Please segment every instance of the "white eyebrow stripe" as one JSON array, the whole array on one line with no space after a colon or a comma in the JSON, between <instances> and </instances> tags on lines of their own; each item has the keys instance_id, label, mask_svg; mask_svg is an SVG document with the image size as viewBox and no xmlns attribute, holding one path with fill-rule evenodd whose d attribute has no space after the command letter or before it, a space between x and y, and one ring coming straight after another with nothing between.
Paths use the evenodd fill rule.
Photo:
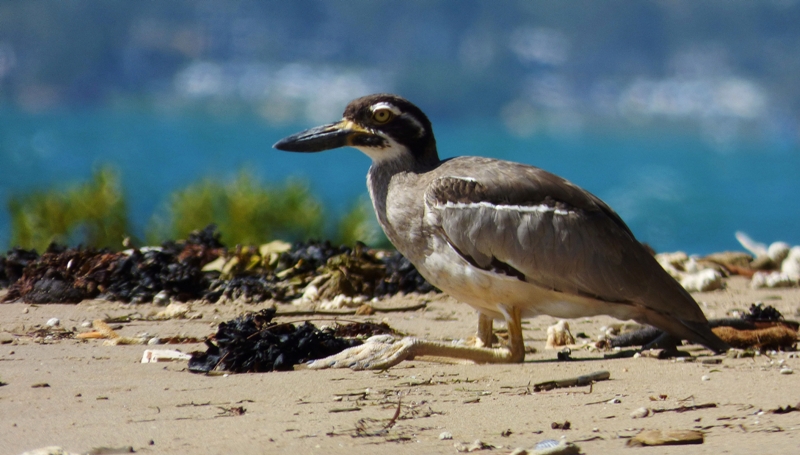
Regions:
<instances>
[{"instance_id":1,"label":"white eyebrow stripe","mask_svg":"<svg viewBox=\"0 0 800 455\"><path fill-rule=\"evenodd\" d=\"M387 102L378 102L380 103L373 104L370 108L372 112L374 112L380 109L389 109L394 115L400 116L402 113L399 108L392 104Z\"/></svg>"}]
</instances>

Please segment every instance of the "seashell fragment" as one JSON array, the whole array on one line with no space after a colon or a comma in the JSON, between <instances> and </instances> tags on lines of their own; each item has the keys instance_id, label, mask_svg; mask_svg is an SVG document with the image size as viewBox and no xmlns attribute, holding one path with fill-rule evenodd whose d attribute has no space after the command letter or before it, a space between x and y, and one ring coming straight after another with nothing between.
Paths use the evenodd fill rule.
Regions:
<instances>
[{"instance_id":1,"label":"seashell fragment","mask_svg":"<svg viewBox=\"0 0 800 455\"><path fill-rule=\"evenodd\" d=\"M152 363L170 361L182 361L191 359L191 355L176 350L154 349L148 349L144 351L141 363Z\"/></svg>"},{"instance_id":2,"label":"seashell fragment","mask_svg":"<svg viewBox=\"0 0 800 455\"><path fill-rule=\"evenodd\" d=\"M570 331L568 322L564 320L559 320L558 322L547 329L547 334L546 349L554 349L560 346L566 346L576 343Z\"/></svg>"},{"instance_id":3,"label":"seashell fragment","mask_svg":"<svg viewBox=\"0 0 800 455\"><path fill-rule=\"evenodd\" d=\"M781 273L796 281L800 281L800 246L794 246L789 251L786 257L781 264Z\"/></svg>"},{"instance_id":4,"label":"seashell fragment","mask_svg":"<svg viewBox=\"0 0 800 455\"><path fill-rule=\"evenodd\" d=\"M679 282L688 292L705 292L722 288L722 275L716 270L709 268L683 275Z\"/></svg>"},{"instance_id":5,"label":"seashell fragment","mask_svg":"<svg viewBox=\"0 0 800 455\"><path fill-rule=\"evenodd\" d=\"M752 289L769 288L790 287L795 285L797 280L782 272L774 271L769 272L759 271L754 274L751 280L750 286Z\"/></svg>"},{"instance_id":6,"label":"seashell fragment","mask_svg":"<svg viewBox=\"0 0 800 455\"><path fill-rule=\"evenodd\" d=\"M533 450L528 452L530 455L576 455L580 453L580 448L575 444L568 442L564 439L557 441L550 439L537 443Z\"/></svg>"}]
</instances>

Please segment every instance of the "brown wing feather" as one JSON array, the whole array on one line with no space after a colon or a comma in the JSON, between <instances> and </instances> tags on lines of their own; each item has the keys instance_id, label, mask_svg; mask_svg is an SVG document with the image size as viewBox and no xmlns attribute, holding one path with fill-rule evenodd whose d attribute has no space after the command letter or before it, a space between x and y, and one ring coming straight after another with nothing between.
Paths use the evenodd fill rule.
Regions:
<instances>
[{"instance_id":1,"label":"brown wing feather","mask_svg":"<svg viewBox=\"0 0 800 455\"><path fill-rule=\"evenodd\" d=\"M678 283L668 275L637 240L619 216L597 197L559 177L537 168L482 158L460 158L443 163L450 176L437 179L431 183L426 193L426 204L430 213L434 213L451 244L469 261L488 270L498 261L522 273L526 281L561 292L594 297L609 302L632 303L688 321L705 322L705 317L694 301ZM477 174L458 176L459 169L485 169ZM459 166L465 160L471 160L470 166Z\"/></svg>"}]
</instances>

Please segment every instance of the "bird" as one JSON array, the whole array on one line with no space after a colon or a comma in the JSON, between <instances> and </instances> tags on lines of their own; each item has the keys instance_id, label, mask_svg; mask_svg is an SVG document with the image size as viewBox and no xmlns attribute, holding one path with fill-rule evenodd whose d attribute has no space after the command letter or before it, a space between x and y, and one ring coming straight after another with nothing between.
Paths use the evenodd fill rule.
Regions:
<instances>
[{"instance_id":1,"label":"bird","mask_svg":"<svg viewBox=\"0 0 800 455\"><path fill-rule=\"evenodd\" d=\"M678 339L686 339L722 353L730 347L712 332L705 316L691 295L663 269L644 245L639 242L620 216L598 197L563 178L531 165L484 157L466 156L440 160L431 122L421 109L399 95L380 93L357 98L346 106L341 120L296 133L273 144L275 149L293 152L318 152L349 146L366 154L372 162L367 175L367 186L377 219L388 239L430 283L457 300L473 307L479 314L475 345L456 344L411 337L378 336L333 356L308 363L310 368L385 369L418 356L450 357L480 363L523 363L525 355L521 319L544 314L564 319L605 315L651 325ZM493 320L505 320L510 338L505 346L492 347Z\"/></svg>"}]
</instances>

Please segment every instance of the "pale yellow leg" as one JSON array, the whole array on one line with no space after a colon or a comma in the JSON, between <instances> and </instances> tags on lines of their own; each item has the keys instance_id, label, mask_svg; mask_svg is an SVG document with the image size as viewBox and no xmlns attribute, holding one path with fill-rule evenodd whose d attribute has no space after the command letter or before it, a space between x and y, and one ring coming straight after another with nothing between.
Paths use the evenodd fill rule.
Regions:
<instances>
[{"instance_id":1,"label":"pale yellow leg","mask_svg":"<svg viewBox=\"0 0 800 455\"><path fill-rule=\"evenodd\" d=\"M420 356L447 357L468 360L477 363L523 363L525 354L521 323L521 314L518 308L499 306L504 315L508 326L509 340L508 347L478 347L459 345L446 342L428 341L410 337L398 339L386 335L371 337L365 344L348 349L338 354L312 362L308 366L313 369L335 368L370 369L386 369L408 359ZM479 319L479 337L491 340L491 320L482 316Z\"/></svg>"},{"instance_id":2,"label":"pale yellow leg","mask_svg":"<svg viewBox=\"0 0 800 455\"><path fill-rule=\"evenodd\" d=\"M483 313L479 313L478 330L476 335L478 343L478 346L485 347L491 347L493 343L493 319L488 316L484 315Z\"/></svg>"}]
</instances>

